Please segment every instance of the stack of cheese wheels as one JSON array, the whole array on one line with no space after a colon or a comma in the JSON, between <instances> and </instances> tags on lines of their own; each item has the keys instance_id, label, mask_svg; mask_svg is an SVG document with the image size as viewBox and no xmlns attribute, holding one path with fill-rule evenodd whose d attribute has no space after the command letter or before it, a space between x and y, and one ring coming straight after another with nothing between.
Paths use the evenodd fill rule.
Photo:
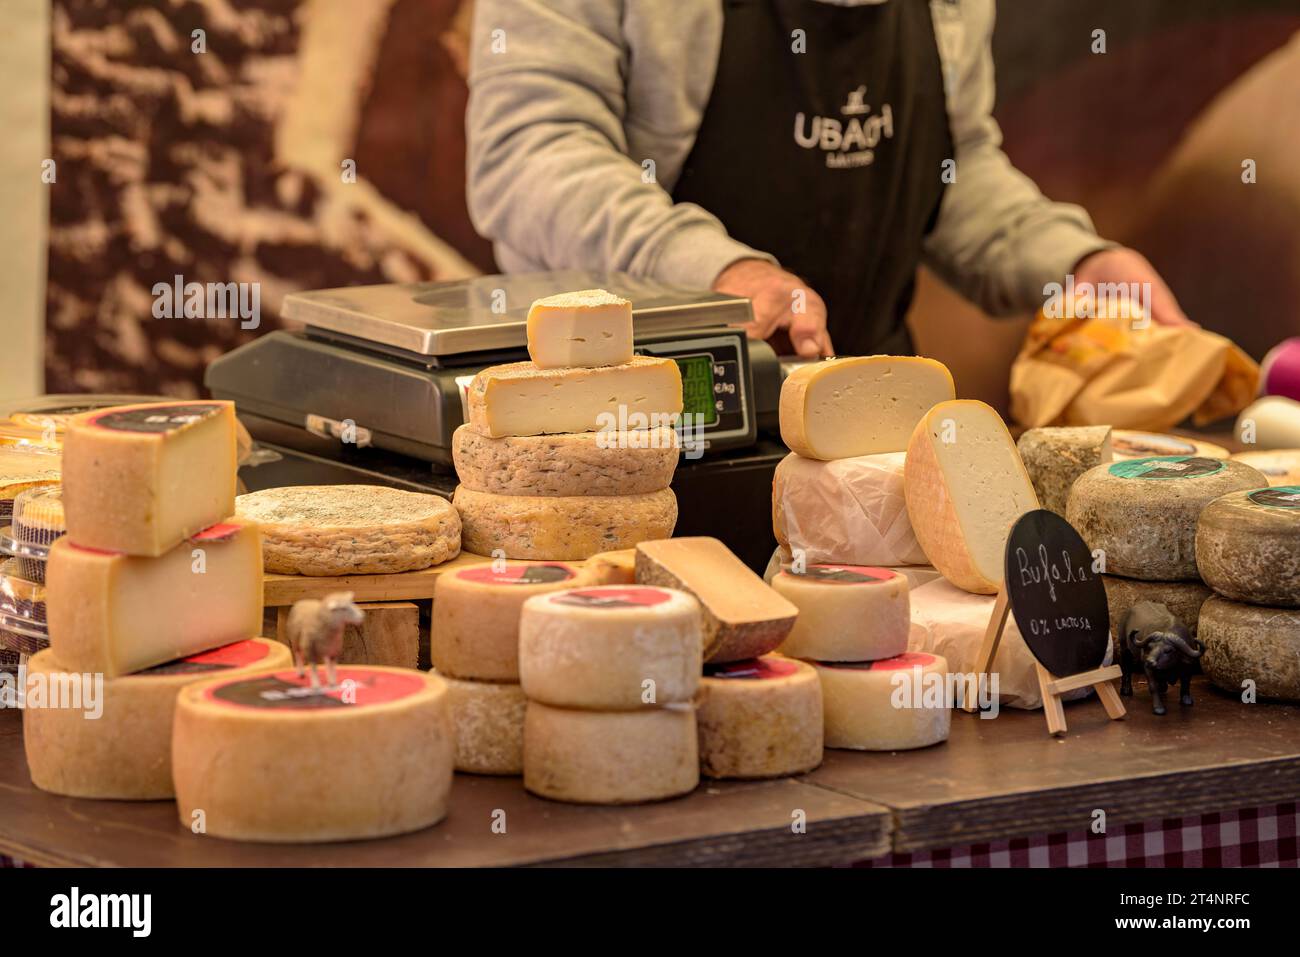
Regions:
<instances>
[{"instance_id":1,"label":"stack of cheese wheels","mask_svg":"<svg viewBox=\"0 0 1300 957\"><path fill-rule=\"evenodd\" d=\"M924 747L947 739L951 705L946 696L916 694L910 685L946 679L947 665L942 657L907 653L910 624L909 590L906 576L880 567L822 564L778 572L771 586L799 608L799 617L780 651L786 656L807 660L815 670L823 692L825 745L829 747L868 750L894 750Z\"/></svg>"},{"instance_id":2,"label":"stack of cheese wheels","mask_svg":"<svg viewBox=\"0 0 1300 957\"><path fill-rule=\"evenodd\" d=\"M1196 552L1197 523L1203 509L1216 498L1235 491L1255 489L1268 484L1264 476L1246 464L1212 456L1178 455L1121 460L1089 469L1074 484L1069 494L1066 517L1104 564L1103 580L1108 600L1112 632L1118 638L1131 607L1142 600L1163 604L1196 636L1202 603L1212 594L1201 579Z\"/></svg>"},{"instance_id":3,"label":"stack of cheese wheels","mask_svg":"<svg viewBox=\"0 0 1300 957\"><path fill-rule=\"evenodd\" d=\"M462 541L467 551L496 558L543 560L583 560L599 552L628 548L641 541L670 536L677 520L677 503L669 486L680 454L675 424L683 408L681 375L674 360L633 354L631 303L602 290L587 290L541 299L532 304L526 324L531 361L488 367L476 375L467 390L467 421L453 435L453 456L460 483L453 498L462 520Z\"/></svg>"},{"instance_id":4,"label":"stack of cheese wheels","mask_svg":"<svg viewBox=\"0 0 1300 957\"><path fill-rule=\"evenodd\" d=\"M24 721L28 762L36 786L60 793L103 798L160 798L172 795L170 748L172 706L180 687L218 669L237 675L287 663L284 650L256 640L262 625L262 553L257 525L233 517L236 480L236 422L231 402L199 401L114 407L83 414L69 421L64 438L63 515L67 532L50 546L45 597L51 647L33 658ZM76 699L55 701L45 688Z\"/></svg>"},{"instance_id":5,"label":"stack of cheese wheels","mask_svg":"<svg viewBox=\"0 0 1300 957\"><path fill-rule=\"evenodd\" d=\"M699 755L702 774L717 778L763 778L801 773L819 765L822 756L821 697L815 674L808 666L769 655L786 639L799 613L797 607L766 584L717 539L703 537L644 542L636 550L635 572L638 583L688 591L698 602L705 668L698 698Z\"/></svg>"},{"instance_id":6,"label":"stack of cheese wheels","mask_svg":"<svg viewBox=\"0 0 1300 957\"><path fill-rule=\"evenodd\" d=\"M447 681L456 737L455 766L458 771L481 774L514 775L522 774L525 698L519 682L519 628L522 605L531 598L585 584L591 577L583 568L564 562L509 562L502 560L441 575L435 586L430 635L430 658L435 671Z\"/></svg>"},{"instance_id":7,"label":"stack of cheese wheels","mask_svg":"<svg viewBox=\"0 0 1300 957\"><path fill-rule=\"evenodd\" d=\"M934 404L954 398L954 384L948 369L937 361L916 357L873 356L841 358L800 366L783 383L779 411L782 437L792 452L778 465L773 482L773 529L779 545L804 564L843 563L876 566L925 565L929 562L911 526L904 491L904 462L908 441L917 423Z\"/></svg>"},{"instance_id":8,"label":"stack of cheese wheels","mask_svg":"<svg viewBox=\"0 0 1300 957\"><path fill-rule=\"evenodd\" d=\"M1300 484L1233 492L1213 501L1202 510L1195 533L1196 561L1203 579L1217 593L1201 606L1198 636L1205 648L1201 661L1203 670L1217 686L1239 695L1251 690L1257 697L1300 702Z\"/></svg>"},{"instance_id":9,"label":"stack of cheese wheels","mask_svg":"<svg viewBox=\"0 0 1300 957\"><path fill-rule=\"evenodd\" d=\"M529 791L552 800L596 804L629 804L668 798L692 791L699 779L696 718L693 700L700 683L702 648L699 604L690 595L674 589L634 585L579 587L530 597L523 605L519 633L519 672L527 704L524 734L524 785Z\"/></svg>"}]
</instances>

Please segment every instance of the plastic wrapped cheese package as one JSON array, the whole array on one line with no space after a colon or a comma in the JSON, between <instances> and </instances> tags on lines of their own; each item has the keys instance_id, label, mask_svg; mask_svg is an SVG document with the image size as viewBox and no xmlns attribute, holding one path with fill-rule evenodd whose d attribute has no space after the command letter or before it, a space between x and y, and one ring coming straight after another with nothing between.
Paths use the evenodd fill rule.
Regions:
<instances>
[{"instance_id":1,"label":"plastic wrapped cheese package","mask_svg":"<svg viewBox=\"0 0 1300 957\"><path fill-rule=\"evenodd\" d=\"M792 553L802 550L806 564L853 564L873 566L923 565L929 563L913 532L904 497L903 474L905 452L892 452L827 461L810 460L791 453L777 467L773 482L773 529L778 542Z\"/></svg>"},{"instance_id":2,"label":"plastic wrapped cheese package","mask_svg":"<svg viewBox=\"0 0 1300 957\"><path fill-rule=\"evenodd\" d=\"M972 673L997 597L964 592L943 578L910 591L912 622L908 645L909 651L925 652L945 657L951 672L962 675ZM1033 658L1018 629L1014 616L1009 613L992 669L998 674L1000 706L1024 709L1041 708L1042 700ZM1092 689L1087 687L1061 695L1063 700L1074 700L1092 694ZM1111 663L1112 652L1108 651L1105 664Z\"/></svg>"}]
</instances>

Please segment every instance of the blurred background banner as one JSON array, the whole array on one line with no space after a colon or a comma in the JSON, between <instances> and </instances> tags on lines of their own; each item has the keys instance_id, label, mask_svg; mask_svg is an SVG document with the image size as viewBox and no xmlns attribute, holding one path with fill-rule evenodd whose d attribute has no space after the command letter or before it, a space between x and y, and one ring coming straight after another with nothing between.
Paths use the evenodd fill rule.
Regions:
<instances>
[{"instance_id":1,"label":"blurred background banner","mask_svg":"<svg viewBox=\"0 0 1300 957\"><path fill-rule=\"evenodd\" d=\"M222 0L114 2L20 0L49 24L49 151L57 164L57 182L49 185L48 279L44 312L46 390L198 394L207 361L278 324L279 301L288 291L361 283L457 278L494 268L488 243L476 235L465 211L463 114L471 0ZM1168 279L1191 318L1238 341L1255 356L1300 327L1300 0L1003 0L995 39L1001 120L1010 156L1050 197L1086 205L1103 234L1140 249ZM1026 323L991 320L925 275L912 315L919 350L951 364L961 392L1006 408L1008 371ZM235 319L157 318L156 283L171 284L258 283L261 319L255 330ZM0 98L26 97L32 87L9 81ZM1254 160L1257 183L1242 183L1243 162ZM976 334L950 335L953 326L973 328Z\"/></svg>"}]
</instances>

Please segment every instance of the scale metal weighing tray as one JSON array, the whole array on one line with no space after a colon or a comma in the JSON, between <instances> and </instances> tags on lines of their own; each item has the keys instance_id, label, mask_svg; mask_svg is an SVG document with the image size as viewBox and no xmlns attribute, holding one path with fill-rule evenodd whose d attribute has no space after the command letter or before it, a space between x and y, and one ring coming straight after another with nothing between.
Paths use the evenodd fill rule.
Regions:
<instances>
[{"instance_id":1,"label":"scale metal weighing tray","mask_svg":"<svg viewBox=\"0 0 1300 957\"><path fill-rule=\"evenodd\" d=\"M751 319L749 300L710 292L689 291L623 275L571 271L504 276L492 275L457 281L341 288L286 295L281 313L303 328L267 334L213 361L204 380L214 397L236 401L240 418L257 440L281 455L278 461L240 471L249 489L295 484L381 483L451 494L456 483L450 452L452 432L464 422L464 394L473 376L485 366L526 359L526 314L533 300L565 290L600 287L632 300L636 352L675 359L683 371L684 407L703 421L703 457L694 460L684 456L673 483L680 507L676 535L711 535L722 539L753 568L763 569L774 546L769 524L772 472L787 450L776 439L782 364L767 343L748 339L740 326Z\"/></svg>"}]
</instances>

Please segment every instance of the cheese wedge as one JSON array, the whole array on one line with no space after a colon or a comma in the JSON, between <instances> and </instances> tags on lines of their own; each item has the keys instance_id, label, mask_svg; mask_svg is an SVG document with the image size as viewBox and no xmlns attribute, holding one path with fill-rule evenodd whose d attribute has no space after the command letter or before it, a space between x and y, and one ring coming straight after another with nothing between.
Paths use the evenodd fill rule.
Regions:
<instances>
[{"instance_id":1,"label":"cheese wedge","mask_svg":"<svg viewBox=\"0 0 1300 957\"><path fill-rule=\"evenodd\" d=\"M469 424L483 435L493 437L654 428L671 425L683 408L681 375L677 364L672 359L638 356L623 364L596 368L542 369L530 361L488 367L477 374L469 386L467 398Z\"/></svg>"},{"instance_id":2,"label":"cheese wedge","mask_svg":"<svg viewBox=\"0 0 1300 957\"><path fill-rule=\"evenodd\" d=\"M600 288L559 294L534 301L529 311L526 324L529 356L539 369L611 366L630 362L633 356L633 327L631 302Z\"/></svg>"},{"instance_id":3,"label":"cheese wedge","mask_svg":"<svg viewBox=\"0 0 1300 957\"><path fill-rule=\"evenodd\" d=\"M905 466L905 497L915 536L933 565L952 583L971 593L996 594L1004 578L1004 551L1011 527L1021 515L1040 506L1033 485L1003 420L989 405L973 400L954 400L935 405L917 425L909 444Z\"/></svg>"},{"instance_id":4,"label":"cheese wedge","mask_svg":"<svg viewBox=\"0 0 1300 957\"><path fill-rule=\"evenodd\" d=\"M941 362L919 357L870 356L833 359L799 367L787 377L782 387L779 410L781 437L791 450L806 458L829 460L904 450L917 421L935 404L955 398L955 386L950 372Z\"/></svg>"}]
</instances>

